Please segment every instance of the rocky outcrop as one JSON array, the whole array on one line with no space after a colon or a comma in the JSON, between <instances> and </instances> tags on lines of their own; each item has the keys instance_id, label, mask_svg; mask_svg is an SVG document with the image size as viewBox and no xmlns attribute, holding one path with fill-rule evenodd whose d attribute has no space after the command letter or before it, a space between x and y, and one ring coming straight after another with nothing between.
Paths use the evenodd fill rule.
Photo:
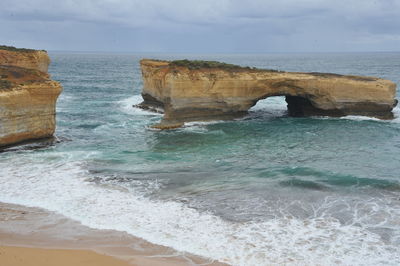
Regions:
<instances>
[{"instance_id":1,"label":"rocky outcrop","mask_svg":"<svg viewBox=\"0 0 400 266\"><path fill-rule=\"evenodd\" d=\"M62 90L61 86L57 81L52 81L47 73L48 65L50 61L46 52L27 49L18 49L11 47L0 46L0 147L18 143L23 141L50 137L54 134L55 128L55 109L56 101Z\"/></svg>"},{"instance_id":2,"label":"rocky outcrop","mask_svg":"<svg viewBox=\"0 0 400 266\"><path fill-rule=\"evenodd\" d=\"M48 71L48 67L50 63L50 60L48 56L46 51L41 50L23 49L7 46L0 46L0 65L15 66L25 68L38 70L47 73Z\"/></svg>"},{"instance_id":3,"label":"rocky outcrop","mask_svg":"<svg viewBox=\"0 0 400 266\"><path fill-rule=\"evenodd\" d=\"M199 120L228 119L244 115L259 100L273 96L286 96L289 115L296 116L321 115L328 116L363 115L390 119L393 115L391 111L398 102L395 98L396 84L388 80L372 77L316 73L285 72L250 68L215 62L182 60L178 61L161 61L144 59L140 61L144 85L142 95L144 100L139 106L146 109L163 108L165 113L162 122L154 127L163 128L171 128L181 126L183 122Z\"/></svg>"}]
</instances>

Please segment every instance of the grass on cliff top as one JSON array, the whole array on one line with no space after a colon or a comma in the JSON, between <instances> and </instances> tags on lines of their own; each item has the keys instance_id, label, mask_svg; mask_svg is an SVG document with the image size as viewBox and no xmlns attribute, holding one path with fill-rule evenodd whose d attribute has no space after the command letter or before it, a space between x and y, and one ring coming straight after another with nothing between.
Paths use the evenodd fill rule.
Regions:
<instances>
[{"instance_id":1,"label":"grass on cliff top","mask_svg":"<svg viewBox=\"0 0 400 266\"><path fill-rule=\"evenodd\" d=\"M171 61L170 64L172 66L188 67L190 69L212 68L235 69L240 69L244 68L251 69L248 67L244 67L237 65L214 61L190 60L185 59L183 60L179 60Z\"/></svg>"},{"instance_id":2,"label":"grass on cliff top","mask_svg":"<svg viewBox=\"0 0 400 266\"><path fill-rule=\"evenodd\" d=\"M12 46L0 45L0 50L4 50L16 52L33 52L38 51L38 50L23 48L17 48ZM39 50L42 51L46 51L44 50Z\"/></svg>"},{"instance_id":3,"label":"grass on cliff top","mask_svg":"<svg viewBox=\"0 0 400 266\"><path fill-rule=\"evenodd\" d=\"M275 72L279 72L278 70L264 69L252 68L247 66L245 67L237 65L222 62L214 61L192 60L182 59L184 60L178 60L170 61L169 65L171 66L186 67L190 69L191 70L200 69L215 68L227 70L253 70L264 71Z\"/></svg>"}]
</instances>

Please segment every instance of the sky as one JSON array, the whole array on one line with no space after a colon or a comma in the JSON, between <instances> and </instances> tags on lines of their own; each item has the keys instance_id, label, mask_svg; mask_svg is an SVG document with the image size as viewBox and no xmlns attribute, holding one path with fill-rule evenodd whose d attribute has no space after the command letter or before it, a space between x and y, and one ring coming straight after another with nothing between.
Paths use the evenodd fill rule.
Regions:
<instances>
[{"instance_id":1,"label":"sky","mask_svg":"<svg viewBox=\"0 0 400 266\"><path fill-rule=\"evenodd\" d=\"M37 49L72 51L148 52L175 53L264 53L287 52L333 52L400 51L400 0L218 0L29 0L0 0L0 44Z\"/></svg>"}]
</instances>

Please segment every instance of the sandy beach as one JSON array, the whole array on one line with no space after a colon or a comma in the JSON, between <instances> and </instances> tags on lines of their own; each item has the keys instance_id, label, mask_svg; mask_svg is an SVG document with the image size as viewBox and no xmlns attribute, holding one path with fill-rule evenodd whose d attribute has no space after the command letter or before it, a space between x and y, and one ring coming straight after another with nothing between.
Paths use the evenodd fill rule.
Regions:
<instances>
[{"instance_id":1,"label":"sandy beach","mask_svg":"<svg viewBox=\"0 0 400 266\"><path fill-rule=\"evenodd\" d=\"M123 266L130 265L128 262L111 257L99 254L92 251L84 250L70 250L50 249L28 248L19 247L1 246L0 249L0 261L1 265L20 266L24 265L39 266L45 266L56 265L65 266L72 265L79 266L90 265L107 266L105 265Z\"/></svg>"},{"instance_id":2,"label":"sandy beach","mask_svg":"<svg viewBox=\"0 0 400 266\"><path fill-rule=\"evenodd\" d=\"M59 215L37 208L30 208L18 205L0 203L0 266L39 266L62 265L89 266L93 265L100 266L113 265L117 266L134 265L166 266L173 265L224 265L221 263L212 261L185 253L181 253L169 248L152 244L146 241L121 232L110 230L95 230Z\"/></svg>"}]
</instances>

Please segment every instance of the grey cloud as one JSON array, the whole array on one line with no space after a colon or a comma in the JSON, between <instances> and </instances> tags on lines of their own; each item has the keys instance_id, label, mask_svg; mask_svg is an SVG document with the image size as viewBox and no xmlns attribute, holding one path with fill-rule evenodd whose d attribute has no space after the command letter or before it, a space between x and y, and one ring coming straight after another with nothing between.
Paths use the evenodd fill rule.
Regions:
<instances>
[{"instance_id":1,"label":"grey cloud","mask_svg":"<svg viewBox=\"0 0 400 266\"><path fill-rule=\"evenodd\" d=\"M368 50L394 50L399 48L400 24L400 0L377 1L373 0L338 0L334 1L324 0L284 0L276 1L254 0L245 1L233 0L204 0L200 1L190 0L67 0L63 1L43 0L1 0L0 5L0 22L3 27L13 27L0 35L0 41L7 43L35 43L56 49L83 49L87 47L97 50L112 47L115 42L126 43L114 49L169 51L215 52L219 51L236 52L301 51L357 50L361 46ZM58 39L68 39L64 42L48 39L48 34ZM355 43L363 43L357 47L351 47ZM320 44L315 48L315 39ZM106 36L114 36L109 41Z\"/></svg>"}]
</instances>

